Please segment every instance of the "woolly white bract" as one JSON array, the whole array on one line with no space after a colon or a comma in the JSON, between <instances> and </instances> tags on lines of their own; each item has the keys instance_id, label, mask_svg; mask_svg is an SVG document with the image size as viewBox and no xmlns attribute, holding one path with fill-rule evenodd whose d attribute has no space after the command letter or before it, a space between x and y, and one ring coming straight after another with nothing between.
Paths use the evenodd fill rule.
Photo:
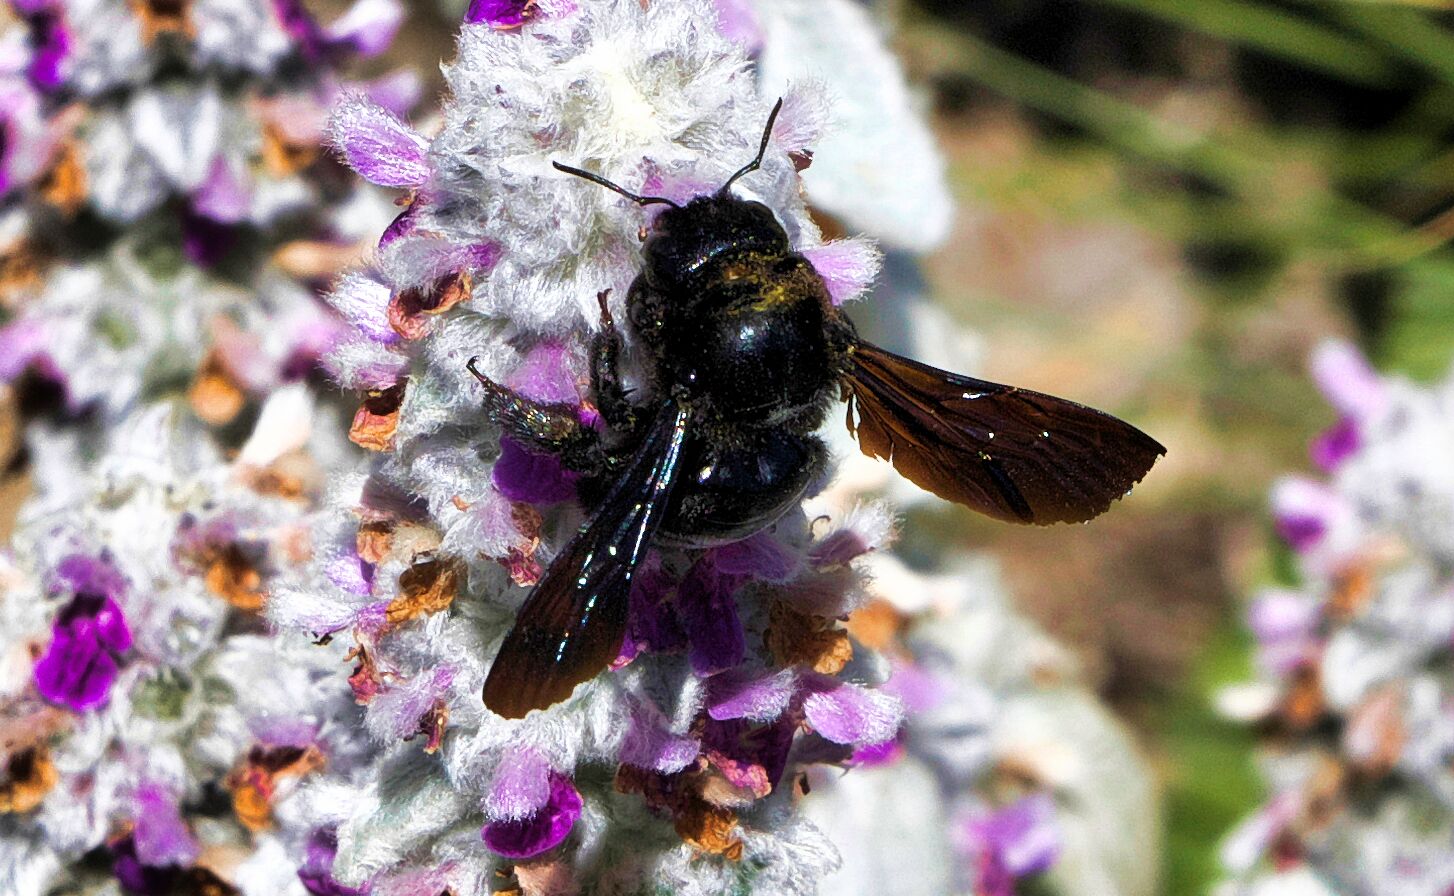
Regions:
<instances>
[{"instance_id":1,"label":"woolly white bract","mask_svg":"<svg viewBox=\"0 0 1454 896\"><path fill-rule=\"evenodd\" d=\"M1454 450L1454 377L1430 388L1375 373L1351 346L1329 342L1313 355L1313 376L1339 414L1339 422L1313 444L1313 455L1327 479L1287 478L1274 487L1271 503L1278 530L1297 556L1302 581L1295 587L1265 589L1249 604L1248 619L1258 643L1260 679L1225 691L1220 701L1228 713L1260 722L1280 735L1263 750L1262 763L1272 795L1268 804L1227 839L1223 859L1236 879L1225 888L1230 893L1444 894L1454 885L1454 771L1454 729L1448 711L1454 674L1454 477L1449 460Z\"/></svg>"}]
</instances>

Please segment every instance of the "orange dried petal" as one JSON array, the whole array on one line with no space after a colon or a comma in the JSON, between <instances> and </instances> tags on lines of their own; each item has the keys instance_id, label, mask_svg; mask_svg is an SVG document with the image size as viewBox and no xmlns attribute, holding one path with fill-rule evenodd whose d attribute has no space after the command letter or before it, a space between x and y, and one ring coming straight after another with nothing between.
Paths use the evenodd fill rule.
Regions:
<instances>
[{"instance_id":1,"label":"orange dried petal","mask_svg":"<svg viewBox=\"0 0 1454 896\"><path fill-rule=\"evenodd\" d=\"M189 403L197 417L212 426L223 426L234 420L246 404L246 394L224 365L219 349L213 348L204 359L188 392Z\"/></svg>"},{"instance_id":2,"label":"orange dried petal","mask_svg":"<svg viewBox=\"0 0 1454 896\"><path fill-rule=\"evenodd\" d=\"M907 621L907 617L887 601L877 599L850 614L846 624L847 629L859 642L872 649L882 651L893 646Z\"/></svg>"},{"instance_id":3,"label":"orange dried petal","mask_svg":"<svg viewBox=\"0 0 1454 896\"><path fill-rule=\"evenodd\" d=\"M43 200L66 215L73 215L85 201L87 193L87 179L81 152L77 144L67 140L56 153L55 160L38 185L38 193Z\"/></svg>"},{"instance_id":4,"label":"orange dried petal","mask_svg":"<svg viewBox=\"0 0 1454 896\"><path fill-rule=\"evenodd\" d=\"M57 783L59 776L44 746L34 746L11 754L5 762L3 773L0 777L0 814L30 812L39 806L46 795Z\"/></svg>"},{"instance_id":5,"label":"orange dried petal","mask_svg":"<svg viewBox=\"0 0 1454 896\"><path fill-rule=\"evenodd\" d=\"M685 842L706 853L723 856L734 861L741 858L742 840L737 836L738 822L737 814L732 810L712 805L702 800L693 800L682 806L674 819L674 826L677 833Z\"/></svg>"},{"instance_id":6,"label":"orange dried petal","mask_svg":"<svg viewBox=\"0 0 1454 896\"><path fill-rule=\"evenodd\" d=\"M387 317L392 328L405 340L415 340L427 333L429 317L443 313L472 296L472 281L468 272L453 272L438 279L427 288L412 288L395 293L391 298L387 308Z\"/></svg>"},{"instance_id":7,"label":"orange dried petal","mask_svg":"<svg viewBox=\"0 0 1454 896\"><path fill-rule=\"evenodd\" d=\"M349 432L349 440L365 449L383 452L391 449L393 437L398 425L398 420L404 394L404 385L400 383L387 389L370 391L356 413Z\"/></svg>"},{"instance_id":8,"label":"orange dried petal","mask_svg":"<svg viewBox=\"0 0 1454 896\"><path fill-rule=\"evenodd\" d=\"M289 139L279 126L268 120L263 126L262 155L264 166L269 174L279 178L285 178L295 174L312 165L319 155L320 149L316 144L304 143Z\"/></svg>"},{"instance_id":9,"label":"orange dried petal","mask_svg":"<svg viewBox=\"0 0 1454 896\"><path fill-rule=\"evenodd\" d=\"M825 674L835 674L843 669L853 654L851 642L843 629L837 627L833 620L799 612L782 601L773 601L769 612L769 623L764 635L765 644L777 663L784 666L803 665Z\"/></svg>"},{"instance_id":10,"label":"orange dried petal","mask_svg":"<svg viewBox=\"0 0 1454 896\"><path fill-rule=\"evenodd\" d=\"M421 615L431 614L447 609L457 595L463 571L462 565L453 559L431 558L415 563L399 576L399 596L391 600L385 611L386 624L391 627L402 624Z\"/></svg>"},{"instance_id":11,"label":"orange dried petal","mask_svg":"<svg viewBox=\"0 0 1454 896\"><path fill-rule=\"evenodd\" d=\"M235 607L246 612L260 612L266 603L267 593L261 573L243 548L236 544L225 544L217 547L209 556L204 580L209 591Z\"/></svg>"}]
</instances>

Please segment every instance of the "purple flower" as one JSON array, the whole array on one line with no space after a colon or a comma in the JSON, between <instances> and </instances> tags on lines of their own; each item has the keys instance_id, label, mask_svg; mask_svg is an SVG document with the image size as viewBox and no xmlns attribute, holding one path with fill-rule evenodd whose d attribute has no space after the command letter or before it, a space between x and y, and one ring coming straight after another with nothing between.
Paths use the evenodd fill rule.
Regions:
<instances>
[{"instance_id":1,"label":"purple flower","mask_svg":"<svg viewBox=\"0 0 1454 896\"><path fill-rule=\"evenodd\" d=\"M273 0L273 7L282 27L297 43L300 54L310 62L349 53L365 57L378 55L388 48L402 21L403 10L395 0L360 0L327 28L322 28L299 0Z\"/></svg>"},{"instance_id":2,"label":"purple flower","mask_svg":"<svg viewBox=\"0 0 1454 896\"><path fill-rule=\"evenodd\" d=\"M124 891L131 896L170 896L180 883L182 869L175 865L157 866L146 865L138 858L134 836L128 835L108 845L112 856L112 871Z\"/></svg>"},{"instance_id":3,"label":"purple flower","mask_svg":"<svg viewBox=\"0 0 1454 896\"><path fill-rule=\"evenodd\" d=\"M747 54L755 55L762 49L764 42L764 33L760 19L749 0L715 0L718 19L718 31L726 38L742 47Z\"/></svg>"},{"instance_id":4,"label":"purple flower","mask_svg":"<svg viewBox=\"0 0 1454 896\"><path fill-rule=\"evenodd\" d=\"M202 268L211 268L223 259L236 243L238 234L237 227L186 209L182 214L182 233L183 251L188 261Z\"/></svg>"},{"instance_id":5,"label":"purple flower","mask_svg":"<svg viewBox=\"0 0 1454 896\"><path fill-rule=\"evenodd\" d=\"M1310 446L1310 457L1317 466L1325 472L1333 472L1346 460L1357 452L1361 446L1361 438L1356 420L1349 416L1343 416L1331 427L1316 438Z\"/></svg>"},{"instance_id":6,"label":"purple flower","mask_svg":"<svg viewBox=\"0 0 1454 896\"><path fill-rule=\"evenodd\" d=\"M155 784L147 784L138 788L134 796L134 828L132 834L135 856L140 863L150 867L173 866L190 866L198 856L199 846L183 820L175 797Z\"/></svg>"},{"instance_id":7,"label":"purple flower","mask_svg":"<svg viewBox=\"0 0 1454 896\"><path fill-rule=\"evenodd\" d=\"M1279 674L1288 674L1312 657L1317 644L1317 629L1322 616L1318 601L1299 592L1279 589L1270 589L1261 593L1248 607L1247 622L1257 642L1259 663L1265 668Z\"/></svg>"},{"instance_id":8,"label":"purple flower","mask_svg":"<svg viewBox=\"0 0 1454 896\"><path fill-rule=\"evenodd\" d=\"M694 563L677 589L677 608L681 622L689 641L688 654L690 666L696 675L703 677L735 667L741 663L746 653L746 638L734 595L743 580L742 576L720 572L709 553Z\"/></svg>"},{"instance_id":9,"label":"purple flower","mask_svg":"<svg viewBox=\"0 0 1454 896\"><path fill-rule=\"evenodd\" d=\"M1349 513L1344 500L1336 491L1320 483L1297 477L1288 477L1275 484L1271 496L1274 524L1279 535L1296 553L1305 554L1322 545L1333 526Z\"/></svg>"},{"instance_id":10,"label":"purple flower","mask_svg":"<svg viewBox=\"0 0 1454 896\"><path fill-rule=\"evenodd\" d=\"M27 4L31 9L21 9L29 20L32 54L26 73L27 79L36 90L45 93L54 92L63 85L65 66L72 52L72 40L64 21L61 8L48 4Z\"/></svg>"},{"instance_id":11,"label":"purple flower","mask_svg":"<svg viewBox=\"0 0 1454 896\"><path fill-rule=\"evenodd\" d=\"M347 164L368 181L381 186L414 189L422 186L428 181L431 171L427 156L428 142L393 113L363 96L351 95L340 100L330 119L330 141L342 154Z\"/></svg>"},{"instance_id":12,"label":"purple flower","mask_svg":"<svg viewBox=\"0 0 1454 896\"><path fill-rule=\"evenodd\" d=\"M314 896L362 896L367 889L348 887L336 882L331 873L337 851L337 838L334 830L318 830L307 841L304 863L297 873L305 889Z\"/></svg>"},{"instance_id":13,"label":"purple flower","mask_svg":"<svg viewBox=\"0 0 1454 896\"><path fill-rule=\"evenodd\" d=\"M549 505L575 498L577 474L564 468L557 456L531 452L507 437L500 440L500 455L492 469L492 481L500 493L511 500L530 504Z\"/></svg>"},{"instance_id":14,"label":"purple flower","mask_svg":"<svg viewBox=\"0 0 1454 896\"><path fill-rule=\"evenodd\" d=\"M661 712L646 700L633 703L633 710L620 755L620 760L624 764L665 774L670 774L680 771L693 763L700 752L700 744L693 738L671 733Z\"/></svg>"},{"instance_id":15,"label":"purple flower","mask_svg":"<svg viewBox=\"0 0 1454 896\"><path fill-rule=\"evenodd\" d=\"M535 13L536 0L472 0L463 20L467 24L486 24L497 29L507 29L519 27Z\"/></svg>"},{"instance_id":16,"label":"purple flower","mask_svg":"<svg viewBox=\"0 0 1454 896\"><path fill-rule=\"evenodd\" d=\"M1357 348L1346 342L1330 340L1322 344L1314 351L1310 363L1312 375L1319 389L1341 415L1359 420L1365 420L1381 412L1387 404L1387 389L1383 381Z\"/></svg>"},{"instance_id":17,"label":"purple flower","mask_svg":"<svg viewBox=\"0 0 1454 896\"><path fill-rule=\"evenodd\" d=\"M880 253L872 244L862 240L844 239L805 249L801 252L823 279L834 306L861 297L872 285L883 262Z\"/></svg>"},{"instance_id":18,"label":"purple flower","mask_svg":"<svg viewBox=\"0 0 1454 896\"><path fill-rule=\"evenodd\" d=\"M119 574L107 562L73 554L63 560L58 569L56 585L74 593L72 600L58 613L53 625L53 636L47 651L36 664L34 674L37 687L43 698L80 712L91 710L104 704L118 672L117 656L131 647L132 637L121 610L113 598L123 590L124 584Z\"/></svg>"},{"instance_id":19,"label":"purple flower","mask_svg":"<svg viewBox=\"0 0 1454 896\"><path fill-rule=\"evenodd\" d=\"M551 772L549 795L545 805L531 814L519 819L490 822L482 829L482 838L488 848L505 858L518 859L529 858L550 850L564 841L581 814L583 803L570 778Z\"/></svg>"},{"instance_id":20,"label":"purple flower","mask_svg":"<svg viewBox=\"0 0 1454 896\"><path fill-rule=\"evenodd\" d=\"M761 798L772 792L782 778L798 726L791 713L785 713L776 720L762 725L747 719L716 720L709 717L702 728L702 752L711 764L718 769L729 782Z\"/></svg>"},{"instance_id":21,"label":"purple flower","mask_svg":"<svg viewBox=\"0 0 1454 896\"><path fill-rule=\"evenodd\" d=\"M865 767L877 767L894 764L907 753L901 736L876 744L869 745L855 749L850 759L851 765Z\"/></svg>"},{"instance_id":22,"label":"purple flower","mask_svg":"<svg viewBox=\"0 0 1454 896\"><path fill-rule=\"evenodd\" d=\"M1014 880L1047 870L1058 858L1061 848L1060 836L1055 823L1055 805L1049 794L1038 793L1027 797L1010 806L993 812L976 812L961 820L956 833L958 848L975 863L975 893L985 896L1014 896Z\"/></svg>"}]
</instances>

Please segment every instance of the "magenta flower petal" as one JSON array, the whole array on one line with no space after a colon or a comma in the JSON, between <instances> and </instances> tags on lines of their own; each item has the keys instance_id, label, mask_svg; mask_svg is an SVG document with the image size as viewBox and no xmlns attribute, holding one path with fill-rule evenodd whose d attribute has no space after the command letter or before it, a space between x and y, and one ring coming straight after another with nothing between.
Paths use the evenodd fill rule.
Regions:
<instances>
[{"instance_id":1,"label":"magenta flower petal","mask_svg":"<svg viewBox=\"0 0 1454 896\"><path fill-rule=\"evenodd\" d=\"M747 719L755 721L767 721L778 718L787 708L796 690L796 674L790 669L764 674L764 670L750 670L738 668L713 676L708 682L707 708L709 717L719 721L731 719Z\"/></svg>"},{"instance_id":2,"label":"magenta flower petal","mask_svg":"<svg viewBox=\"0 0 1454 896\"><path fill-rule=\"evenodd\" d=\"M557 455L532 453L512 439L506 437L500 439L500 454L491 471L492 481L501 494L514 501L540 505L550 505L575 498L577 474L564 468Z\"/></svg>"},{"instance_id":3,"label":"magenta flower petal","mask_svg":"<svg viewBox=\"0 0 1454 896\"><path fill-rule=\"evenodd\" d=\"M1275 484L1270 495L1275 527L1280 537L1297 553L1306 553L1315 549L1322 543L1335 521L1346 513L1345 501L1336 491L1325 485L1299 477L1288 477Z\"/></svg>"},{"instance_id":4,"label":"magenta flower petal","mask_svg":"<svg viewBox=\"0 0 1454 896\"><path fill-rule=\"evenodd\" d=\"M874 744L856 748L853 752L850 761L854 766L869 767L880 767L893 764L902 758L907 753L901 736L878 744Z\"/></svg>"},{"instance_id":5,"label":"magenta flower petal","mask_svg":"<svg viewBox=\"0 0 1454 896\"><path fill-rule=\"evenodd\" d=\"M326 300L344 319L366 337L383 345L394 345L401 341L399 335L388 323L387 310L392 294L390 288L367 274L360 272L350 272L342 277L327 295Z\"/></svg>"},{"instance_id":6,"label":"magenta flower petal","mask_svg":"<svg viewBox=\"0 0 1454 896\"><path fill-rule=\"evenodd\" d=\"M859 297L871 286L881 267L882 257L876 247L866 241L855 239L844 239L805 249L801 252L824 280L834 305L839 305Z\"/></svg>"},{"instance_id":7,"label":"magenta flower petal","mask_svg":"<svg viewBox=\"0 0 1454 896\"><path fill-rule=\"evenodd\" d=\"M770 793L782 778L798 725L791 715L786 715L768 724L757 724L741 719L718 721L709 718L703 728L703 754L734 786L750 791L760 798Z\"/></svg>"},{"instance_id":8,"label":"magenta flower petal","mask_svg":"<svg viewBox=\"0 0 1454 896\"><path fill-rule=\"evenodd\" d=\"M366 98L387 110L394 115L403 118L423 100L425 86L423 80L418 73L410 69L401 69L357 85Z\"/></svg>"},{"instance_id":9,"label":"magenta flower petal","mask_svg":"<svg viewBox=\"0 0 1454 896\"><path fill-rule=\"evenodd\" d=\"M533 857L557 846L565 840L582 811L583 803L570 778L552 773L549 797L545 805L534 813L522 819L491 822L482 829L482 838L489 849L506 858L521 859Z\"/></svg>"},{"instance_id":10,"label":"magenta flower petal","mask_svg":"<svg viewBox=\"0 0 1454 896\"><path fill-rule=\"evenodd\" d=\"M125 593L126 581L120 572L107 560L84 554L71 554L62 559L57 565L49 589L52 594L70 593L74 595L88 595L99 599L115 600ZM89 612L89 603L68 609Z\"/></svg>"},{"instance_id":11,"label":"magenta flower petal","mask_svg":"<svg viewBox=\"0 0 1454 896\"><path fill-rule=\"evenodd\" d=\"M369 596L372 592L374 572L374 565L365 560L354 551L350 551L328 562L324 568L324 572L329 581L342 590L353 595L363 597Z\"/></svg>"},{"instance_id":12,"label":"magenta flower petal","mask_svg":"<svg viewBox=\"0 0 1454 896\"><path fill-rule=\"evenodd\" d=\"M1310 457L1321 470L1332 473L1347 459L1357 453L1362 444L1358 424L1352 417L1344 416L1336 423L1317 437L1310 446Z\"/></svg>"},{"instance_id":13,"label":"magenta flower petal","mask_svg":"<svg viewBox=\"0 0 1454 896\"><path fill-rule=\"evenodd\" d=\"M797 557L772 536L771 532L762 531L742 540L716 548L712 553L712 562L720 573L748 577L754 580L772 583L784 583L796 577L799 571L799 565Z\"/></svg>"},{"instance_id":14,"label":"magenta flower petal","mask_svg":"<svg viewBox=\"0 0 1454 896\"><path fill-rule=\"evenodd\" d=\"M327 41L331 46L352 52L366 58L381 54L390 46L403 20L404 10L396 0L358 0L344 14L330 24L324 31Z\"/></svg>"},{"instance_id":15,"label":"magenta flower petal","mask_svg":"<svg viewBox=\"0 0 1454 896\"><path fill-rule=\"evenodd\" d=\"M466 24L485 24L492 27L505 29L519 27L532 16L536 0L472 0L463 19Z\"/></svg>"},{"instance_id":16,"label":"magenta flower petal","mask_svg":"<svg viewBox=\"0 0 1454 896\"><path fill-rule=\"evenodd\" d=\"M339 102L330 120L330 140L341 151L348 165L370 182L383 186L401 188L418 188L427 182L431 172L427 159L428 142L391 112L361 96L347 96Z\"/></svg>"},{"instance_id":17,"label":"magenta flower petal","mask_svg":"<svg viewBox=\"0 0 1454 896\"><path fill-rule=\"evenodd\" d=\"M1056 822L1054 802L1049 795L1037 792L1000 811L975 813L963 821L957 838L961 851L980 858L981 886L976 892L1013 893L1013 888L1004 891L1001 874L1016 879L1047 870L1057 859L1061 850L1061 840Z\"/></svg>"},{"instance_id":18,"label":"magenta flower petal","mask_svg":"<svg viewBox=\"0 0 1454 896\"><path fill-rule=\"evenodd\" d=\"M581 397L577 382L577 375L571 364L571 356L567 347L560 342L547 340L531 348L506 380L506 385L535 400L543 402L576 404L580 402Z\"/></svg>"},{"instance_id":19,"label":"magenta flower petal","mask_svg":"<svg viewBox=\"0 0 1454 896\"><path fill-rule=\"evenodd\" d=\"M524 747L508 751L496 770L483 806L487 816L496 820L517 820L524 819L540 811L551 798L553 784L552 771L543 757L535 749Z\"/></svg>"},{"instance_id":20,"label":"magenta flower petal","mask_svg":"<svg viewBox=\"0 0 1454 896\"><path fill-rule=\"evenodd\" d=\"M337 851L337 834L331 830L321 830L314 833L307 842L303 866L298 871L298 876L305 890L313 896L362 896L367 890L341 885L332 877L332 871Z\"/></svg>"},{"instance_id":21,"label":"magenta flower petal","mask_svg":"<svg viewBox=\"0 0 1454 896\"><path fill-rule=\"evenodd\" d=\"M1317 631L1322 615L1318 601L1298 592L1279 589L1269 589L1260 593L1250 604L1247 611L1247 623L1257 642L1259 663L1271 671L1284 674L1290 672L1311 656L1317 645Z\"/></svg>"},{"instance_id":22,"label":"magenta flower petal","mask_svg":"<svg viewBox=\"0 0 1454 896\"><path fill-rule=\"evenodd\" d=\"M804 686L809 691L802 704L805 718L815 731L827 740L842 744L863 745L882 743L895 737L903 720L904 704L896 697L816 673L804 673Z\"/></svg>"},{"instance_id":23,"label":"magenta flower petal","mask_svg":"<svg viewBox=\"0 0 1454 896\"><path fill-rule=\"evenodd\" d=\"M688 655L691 668L696 675L704 677L738 666L746 654L746 636L739 616L734 594L740 578L719 573L709 559L704 558L693 565L677 589L678 614L689 641Z\"/></svg>"},{"instance_id":24,"label":"magenta flower petal","mask_svg":"<svg viewBox=\"0 0 1454 896\"><path fill-rule=\"evenodd\" d=\"M1380 412L1386 405L1388 398L1386 385L1360 351L1351 344L1343 341L1330 340L1319 345L1313 354L1310 363L1311 373L1319 389L1341 415L1360 420L1366 419Z\"/></svg>"},{"instance_id":25,"label":"magenta flower petal","mask_svg":"<svg viewBox=\"0 0 1454 896\"><path fill-rule=\"evenodd\" d=\"M950 685L938 675L923 666L906 659L893 658L889 661L893 672L881 689L885 693L899 698L903 703L907 712L918 713L929 711L942 704L948 696Z\"/></svg>"},{"instance_id":26,"label":"magenta flower petal","mask_svg":"<svg viewBox=\"0 0 1454 896\"><path fill-rule=\"evenodd\" d=\"M33 50L26 72L27 79L35 89L44 93L50 93L59 89L65 81L67 65L72 54L72 39L58 7L37 7L29 16L31 33L30 40Z\"/></svg>"},{"instance_id":27,"label":"magenta flower petal","mask_svg":"<svg viewBox=\"0 0 1454 896\"><path fill-rule=\"evenodd\" d=\"M620 759L625 764L666 774L678 772L694 762L700 751L700 745L694 738L673 734L668 730L660 712L644 703L638 703L632 715L622 746Z\"/></svg>"},{"instance_id":28,"label":"magenta flower petal","mask_svg":"<svg viewBox=\"0 0 1454 896\"><path fill-rule=\"evenodd\" d=\"M119 671L115 659L98 644L93 634L79 637L64 629L57 632L47 651L35 665L35 679L38 691L45 699L68 707L77 712L84 712L103 706Z\"/></svg>"},{"instance_id":29,"label":"magenta flower petal","mask_svg":"<svg viewBox=\"0 0 1454 896\"><path fill-rule=\"evenodd\" d=\"M222 224L237 224L245 219L249 211L251 202L250 189L243 174L223 156L219 155L214 161L207 177L192 194L191 200L193 209L196 214Z\"/></svg>"},{"instance_id":30,"label":"magenta flower petal","mask_svg":"<svg viewBox=\"0 0 1454 896\"><path fill-rule=\"evenodd\" d=\"M749 0L715 0L718 18L718 31L727 39L739 45L748 55L753 55L760 51L764 42L764 34L760 20Z\"/></svg>"},{"instance_id":31,"label":"magenta flower petal","mask_svg":"<svg viewBox=\"0 0 1454 896\"><path fill-rule=\"evenodd\" d=\"M662 569L658 555L649 553L637 571L632 584L626 642L623 646L622 659L630 660L645 650L661 653L684 649L688 643L673 601L675 584L670 575Z\"/></svg>"},{"instance_id":32,"label":"magenta flower petal","mask_svg":"<svg viewBox=\"0 0 1454 896\"><path fill-rule=\"evenodd\" d=\"M183 819L175 798L157 785L146 784L138 788L134 796L133 829L136 857L142 864L150 866L164 866L168 865L189 866L197 859L200 848Z\"/></svg>"}]
</instances>

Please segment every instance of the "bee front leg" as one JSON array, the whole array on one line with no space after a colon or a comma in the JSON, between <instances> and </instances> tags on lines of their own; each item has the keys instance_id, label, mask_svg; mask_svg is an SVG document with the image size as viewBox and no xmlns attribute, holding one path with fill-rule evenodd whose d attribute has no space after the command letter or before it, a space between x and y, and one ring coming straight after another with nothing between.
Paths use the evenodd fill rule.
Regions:
<instances>
[{"instance_id":1,"label":"bee front leg","mask_svg":"<svg viewBox=\"0 0 1454 896\"><path fill-rule=\"evenodd\" d=\"M565 468L584 473L596 473L605 468L607 461L600 435L596 430L581 422L578 406L567 403L548 403L536 401L498 383L481 373L472 357L466 367L484 388L484 407L491 421L502 427L507 435L521 442L532 452L558 456Z\"/></svg>"},{"instance_id":2,"label":"bee front leg","mask_svg":"<svg viewBox=\"0 0 1454 896\"><path fill-rule=\"evenodd\" d=\"M637 431L637 422L635 410L620 375L619 364L622 342L607 303L610 290L605 290L596 295L601 312L600 329L593 339L591 350L591 369L592 389L598 409L608 426L614 431L629 433Z\"/></svg>"}]
</instances>

